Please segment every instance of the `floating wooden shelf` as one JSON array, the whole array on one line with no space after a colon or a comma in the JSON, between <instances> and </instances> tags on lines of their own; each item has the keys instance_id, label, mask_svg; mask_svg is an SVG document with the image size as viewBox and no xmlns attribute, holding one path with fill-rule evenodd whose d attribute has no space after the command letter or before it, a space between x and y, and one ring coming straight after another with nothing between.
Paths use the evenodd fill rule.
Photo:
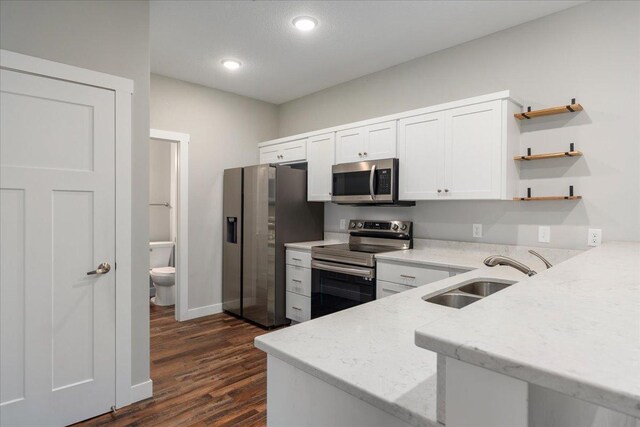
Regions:
<instances>
[{"instance_id":1,"label":"floating wooden shelf","mask_svg":"<svg viewBox=\"0 0 640 427\"><path fill-rule=\"evenodd\" d=\"M528 107L528 111L522 113L518 113L514 114L514 117L519 120L530 119L538 117L561 114L566 113L573 112L577 112L583 110L581 104L575 102L575 97L570 104L566 105L531 111L531 107Z\"/></svg>"},{"instance_id":2,"label":"floating wooden shelf","mask_svg":"<svg viewBox=\"0 0 640 427\"><path fill-rule=\"evenodd\" d=\"M518 201L540 201L563 200L577 200L582 198L582 196L546 196L542 197L517 197L513 198L513 200Z\"/></svg>"},{"instance_id":3,"label":"floating wooden shelf","mask_svg":"<svg viewBox=\"0 0 640 427\"><path fill-rule=\"evenodd\" d=\"M519 161L524 160L535 160L555 158L568 157L574 157L581 156L584 154L580 151L574 151L563 152L551 153L547 153L531 155L515 156L514 159Z\"/></svg>"}]
</instances>

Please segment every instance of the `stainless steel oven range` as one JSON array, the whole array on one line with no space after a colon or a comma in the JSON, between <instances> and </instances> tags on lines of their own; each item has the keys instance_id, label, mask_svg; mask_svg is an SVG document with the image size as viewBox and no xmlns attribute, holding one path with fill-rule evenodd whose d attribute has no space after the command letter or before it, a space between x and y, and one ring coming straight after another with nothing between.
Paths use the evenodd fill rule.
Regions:
<instances>
[{"instance_id":1,"label":"stainless steel oven range","mask_svg":"<svg viewBox=\"0 0 640 427\"><path fill-rule=\"evenodd\" d=\"M376 298L376 267L375 254L413 248L413 238L412 221L387 221L351 220L349 224L349 243L312 247L312 275L311 318L316 318L377 299Z\"/></svg>"}]
</instances>

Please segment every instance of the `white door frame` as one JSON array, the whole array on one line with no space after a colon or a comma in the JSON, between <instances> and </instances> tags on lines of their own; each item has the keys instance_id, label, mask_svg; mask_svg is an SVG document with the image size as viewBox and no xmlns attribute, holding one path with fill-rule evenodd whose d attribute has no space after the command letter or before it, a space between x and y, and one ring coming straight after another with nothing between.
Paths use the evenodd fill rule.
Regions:
<instances>
[{"instance_id":1,"label":"white door frame","mask_svg":"<svg viewBox=\"0 0 640 427\"><path fill-rule=\"evenodd\" d=\"M116 304L115 308L116 338L116 376L115 405L117 409L133 402L133 398L147 398L139 393L132 394L131 323L132 244L131 189L132 184L131 167L132 109L131 105L134 85L132 80L99 72L55 62L0 49L0 68L112 90L115 94L115 234L115 243L116 251L115 258Z\"/></svg>"},{"instance_id":2,"label":"white door frame","mask_svg":"<svg viewBox=\"0 0 640 427\"><path fill-rule=\"evenodd\" d=\"M150 138L169 142L173 143L177 143L178 151L178 160L177 223L176 256L175 262L176 266L176 292L175 319L179 321L187 320L191 318L188 314L188 149L190 138L190 134L154 129L150 129Z\"/></svg>"}]
</instances>

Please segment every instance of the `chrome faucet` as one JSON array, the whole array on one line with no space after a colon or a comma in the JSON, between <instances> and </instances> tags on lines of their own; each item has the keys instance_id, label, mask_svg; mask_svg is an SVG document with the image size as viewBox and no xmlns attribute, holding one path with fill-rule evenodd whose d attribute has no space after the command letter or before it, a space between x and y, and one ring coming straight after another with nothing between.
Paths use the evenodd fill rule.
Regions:
<instances>
[{"instance_id":1,"label":"chrome faucet","mask_svg":"<svg viewBox=\"0 0 640 427\"><path fill-rule=\"evenodd\" d=\"M538 273L527 266L514 259L505 256L497 255L487 257L484 261L484 265L491 267L494 267L498 265L506 265L514 268L530 276L537 274ZM548 268L552 267L552 264L545 258L534 250L529 250L528 252L540 259L545 265Z\"/></svg>"},{"instance_id":2,"label":"chrome faucet","mask_svg":"<svg viewBox=\"0 0 640 427\"><path fill-rule=\"evenodd\" d=\"M518 261L508 257L499 255L488 256L484 261L484 264L489 267L494 267L500 265L504 265L512 267L530 276L537 274L536 272Z\"/></svg>"}]
</instances>

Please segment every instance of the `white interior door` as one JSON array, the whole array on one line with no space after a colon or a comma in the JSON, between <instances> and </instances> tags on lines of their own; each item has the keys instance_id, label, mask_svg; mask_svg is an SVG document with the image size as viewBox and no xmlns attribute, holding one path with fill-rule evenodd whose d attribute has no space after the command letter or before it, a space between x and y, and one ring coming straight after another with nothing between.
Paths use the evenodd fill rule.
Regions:
<instances>
[{"instance_id":1,"label":"white interior door","mask_svg":"<svg viewBox=\"0 0 640 427\"><path fill-rule=\"evenodd\" d=\"M113 91L1 69L0 83L1 127L0 144L1 239L0 334L0 424L4 426L25 425L65 425L109 411L115 403L115 250L115 178L114 174L115 128L115 96ZM103 262L112 264L112 273L86 275Z\"/></svg>"}]
</instances>

